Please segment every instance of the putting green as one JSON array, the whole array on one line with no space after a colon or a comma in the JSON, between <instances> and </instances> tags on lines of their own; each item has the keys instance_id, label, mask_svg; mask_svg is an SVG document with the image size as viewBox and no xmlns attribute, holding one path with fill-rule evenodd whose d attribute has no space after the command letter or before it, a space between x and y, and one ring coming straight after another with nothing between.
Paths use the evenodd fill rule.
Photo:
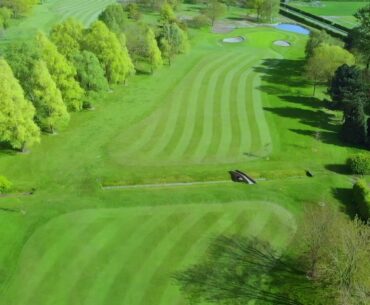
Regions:
<instances>
[{"instance_id":1,"label":"putting green","mask_svg":"<svg viewBox=\"0 0 370 305\"><path fill-rule=\"evenodd\" d=\"M17 271L10 287L8 305L19 305L30 304L47 305L84 304L88 305L109 304L151 305L168 304L186 304L176 285L173 284L172 275L176 272L197 261L205 251L212 237L223 233L228 234L238 233L258 236L269 241L277 247L283 249L295 229L294 217L289 212L280 206L267 202L237 202L224 205L219 204L199 205L182 205L157 207L85 210L68 214L55 218L37 230L25 245L21 254Z\"/></svg>"}]
</instances>

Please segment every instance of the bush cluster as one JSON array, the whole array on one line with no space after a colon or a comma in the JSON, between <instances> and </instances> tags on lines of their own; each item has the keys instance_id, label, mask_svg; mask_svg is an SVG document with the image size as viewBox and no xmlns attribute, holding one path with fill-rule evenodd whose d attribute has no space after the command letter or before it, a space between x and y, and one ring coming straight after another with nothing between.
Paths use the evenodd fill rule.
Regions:
<instances>
[{"instance_id":1,"label":"bush cluster","mask_svg":"<svg viewBox=\"0 0 370 305\"><path fill-rule=\"evenodd\" d=\"M2 176L0 176L0 194L2 194L7 193L10 189L11 191L12 185L12 184L6 177Z\"/></svg>"},{"instance_id":2,"label":"bush cluster","mask_svg":"<svg viewBox=\"0 0 370 305\"><path fill-rule=\"evenodd\" d=\"M359 154L355 154L351 156L347 159L347 164L348 168L352 174L354 174L365 175L370 173L370 154L360 153Z\"/></svg>"}]
</instances>

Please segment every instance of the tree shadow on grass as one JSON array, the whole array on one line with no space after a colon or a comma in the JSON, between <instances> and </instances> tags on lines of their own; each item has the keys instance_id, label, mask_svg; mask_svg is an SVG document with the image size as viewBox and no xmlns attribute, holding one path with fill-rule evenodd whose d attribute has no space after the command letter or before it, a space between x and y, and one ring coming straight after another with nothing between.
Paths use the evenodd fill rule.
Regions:
<instances>
[{"instance_id":1,"label":"tree shadow on grass","mask_svg":"<svg viewBox=\"0 0 370 305\"><path fill-rule=\"evenodd\" d=\"M305 62L304 60L278 59L265 59L260 66L254 68L254 71L261 74L261 79L273 85L283 85L291 87L297 87L302 88L302 87L310 85L309 81L303 77L303 71L302 67L304 66Z\"/></svg>"},{"instance_id":2,"label":"tree shadow on grass","mask_svg":"<svg viewBox=\"0 0 370 305\"><path fill-rule=\"evenodd\" d=\"M326 167L325 168L330 171L335 173L345 175L349 175L350 173L350 172L347 165L345 164L328 164L324 166Z\"/></svg>"},{"instance_id":3,"label":"tree shadow on grass","mask_svg":"<svg viewBox=\"0 0 370 305\"><path fill-rule=\"evenodd\" d=\"M302 303L303 299L314 298L318 295L318 290L307 278L305 273L299 266L298 262L290 258L281 256L269 243L255 238L250 238L237 235L227 236L221 235L212 242L206 256L201 263L197 264L182 272L177 273L174 277L181 290L189 300L191 304L206 302L221 304L246 304L253 300L255 304L300 305L309 303Z\"/></svg>"},{"instance_id":4,"label":"tree shadow on grass","mask_svg":"<svg viewBox=\"0 0 370 305\"><path fill-rule=\"evenodd\" d=\"M357 212L354 204L353 203L353 193L351 188L332 188L332 193L334 198L335 198L340 202L342 203L343 212L344 212L348 215L353 219L356 216Z\"/></svg>"}]
</instances>

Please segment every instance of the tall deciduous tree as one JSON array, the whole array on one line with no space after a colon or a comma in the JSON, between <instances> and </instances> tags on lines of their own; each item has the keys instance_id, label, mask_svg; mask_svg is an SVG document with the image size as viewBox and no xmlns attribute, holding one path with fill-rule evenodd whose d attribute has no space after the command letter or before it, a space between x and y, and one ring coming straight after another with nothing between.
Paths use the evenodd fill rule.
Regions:
<instances>
[{"instance_id":1,"label":"tall deciduous tree","mask_svg":"<svg viewBox=\"0 0 370 305\"><path fill-rule=\"evenodd\" d=\"M83 34L83 25L78 21L72 18L70 18L65 21L54 26L51 31L50 36L51 41L57 46L59 52L63 55L70 61L74 56L80 52L80 44L82 40Z\"/></svg>"},{"instance_id":2,"label":"tall deciduous tree","mask_svg":"<svg viewBox=\"0 0 370 305\"><path fill-rule=\"evenodd\" d=\"M334 45L340 45L341 43L336 39L329 35L326 31L322 30L320 31L316 30L312 30L310 33L309 38L307 41L305 48L305 52L306 56L307 59L311 57L312 56L315 49L319 46L323 44Z\"/></svg>"},{"instance_id":3,"label":"tall deciduous tree","mask_svg":"<svg viewBox=\"0 0 370 305\"><path fill-rule=\"evenodd\" d=\"M171 24L165 24L162 29L160 40L160 46L163 56L168 59L170 65L171 64L171 60L175 54L185 53L188 50L189 46L188 38L186 32L181 29L175 22Z\"/></svg>"},{"instance_id":4,"label":"tall deciduous tree","mask_svg":"<svg viewBox=\"0 0 370 305\"><path fill-rule=\"evenodd\" d=\"M272 22L274 18L278 15L280 5L280 1L278 0L252 0L252 7L255 9L257 17L257 21L260 22Z\"/></svg>"},{"instance_id":5,"label":"tall deciduous tree","mask_svg":"<svg viewBox=\"0 0 370 305\"><path fill-rule=\"evenodd\" d=\"M209 17L213 25L216 20L217 19L223 16L226 12L226 6L225 4L220 2L217 0L210 0L207 7L204 11L204 14L208 17Z\"/></svg>"},{"instance_id":6,"label":"tall deciduous tree","mask_svg":"<svg viewBox=\"0 0 370 305\"><path fill-rule=\"evenodd\" d=\"M346 97L343 102L344 122L342 128L342 135L344 140L350 143L357 144L365 144L367 137L367 119L365 112L366 96L362 92L358 92Z\"/></svg>"},{"instance_id":7,"label":"tall deciduous tree","mask_svg":"<svg viewBox=\"0 0 370 305\"><path fill-rule=\"evenodd\" d=\"M126 18L124 10L122 5L118 4L112 4L108 6L107 6L105 10L99 15L98 19L104 23L105 23L108 28L112 31L118 33L122 32L124 28L126 22Z\"/></svg>"},{"instance_id":8,"label":"tall deciduous tree","mask_svg":"<svg viewBox=\"0 0 370 305\"><path fill-rule=\"evenodd\" d=\"M48 70L45 61L40 60L35 63L31 76L30 74L32 86L31 100L36 109L36 116L35 118L41 129L46 131L52 133L57 129L64 127L68 124L70 117L65 104L64 104L60 90L57 87Z\"/></svg>"},{"instance_id":9,"label":"tall deciduous tree","mask_svg":"<svg viewBox=\"0 0 370 305\"><path fill-rule=\"evenodd\" d=\"M106 90L109 88L107 79L105 78L104 71L97 57L92 53L88 51L83 51L74 56L73 61L75 67L77 71L77 78L83 88L87 91L93 91L97 92L99 91Z\"/></svg>"},{"instance_id":10,"label":"tall deciduous tree","mask_svg":"<svg viewBox=\"0 0 370 305\"><path fill-rule=\"evenodd\" d=\"M84 43L83 42L85 49L90 51L96 55L103 67L107 78L110 83L123 83L130 74L134 73L134 67L123 39L121 44L114 32L110 32L106 25L100 21L96 21L90 28L85 36Z\"/></svg>"},{"instance_id":11,"label":"tall deciduous tree","mask_svg":"<svg viewBox=\"0 0 370 305\"><path fill-rule=\"evenodd\" d=\"M0 7L0 29L3 28L5 28L6 29L9 25L10 20L12 16L12 11L8 8L4 7Z\"/></svg>"},{"instance_id":12,"label":"tall deciduous tree","mask_svg":"<svg viewBox=\"0 0 370 305\"><path fill-rule=\"evenodd\" d=\"M40 133L39 129L33 120L35 114L35 110L32 104L24 98L24 94L22 89L14 75L10 67L4 59L0 59L0 141L9 142L13 148L23 150L28 146L40 141Z\"/></svg>"},{"instance_id":13,"label":"tall deciduous tree","mask_svg":"<svg viewBox=\"0 0 370 305\"><path fill-rule=\"evenodd\" d=\"M345 64L341 66L336 70L333 78L331 81L330 86L328 92L333 100L342 110L343 104L346 100L351 99L355 95L359 93L364 91L364 86L361 72L359 68L355 66L349 66Z\"/></svg>"},{"instance_id":14,"label":"tall deciduous tree","mask_svg":"<svg viewBox=\"0 0 370 305\"><path fill-rule=\"evenodd\" d=\"M344 64L353 65L355 62L354 56L350 53L342 48L338 46L333 46L325 44L322 44L314 50L313 54L308 60L306 66L306 73L309 79L313 82L314 88L313 95L315 95L316 86L320 83L329 82L334 74L334 73L338 67Z\"/></svg>"},{"instance_id":15,"label":"tall deciduous tree","mask_svg":"<svg viewBox=\"0 0 370 305\"><path fill-rule=\"evenodd\" d=\"M147 28L146 31L145 39L146 43L146 56L151 67L152 71L163 65L162 57L161 52L159 48L153 31L151 28Z\"/></svg>"},{"instance_id":16,"label":"tall deciduous tree","mask_svg":"<svg viewBox=\"0 0 370 305\"><path fill-rule=\"evenodd\" d=\"M37 43L40 49L42 59L44 60L52 77L60 91L61 91L64 103L66 104L69 111L74 111L82 109L82 103L84 96L84 90L80 87L79 83L75 80L76 72L75 68L73 66L62 54L58 52L57 47L42 33L38 33L37 38Z\"/></svg>"}]
</instances>

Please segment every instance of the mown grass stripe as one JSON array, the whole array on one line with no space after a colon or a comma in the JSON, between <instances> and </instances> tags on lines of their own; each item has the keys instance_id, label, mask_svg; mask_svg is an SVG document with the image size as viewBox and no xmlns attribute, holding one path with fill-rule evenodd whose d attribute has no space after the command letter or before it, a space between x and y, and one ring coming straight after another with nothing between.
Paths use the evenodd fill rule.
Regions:
<instances>
[{"instance_id":1,"label":"mown grass stripe","mask_svg":"<svg viewBox=\"0 0 370 305\"><path fill-rule=\"evenodd\" d=\"M223 113L222 115L222 110L223 104L229 102L227 99L230 88L225 87L225 81L226 77L234 74L241 67L236 63L240 62L240 59L247 55L243 53L236 57L235 56L234 68L228 69L226 74L225 72L218 80L216 87L221 89L221 94L215 97L214 101L212 129L212 138L210 144L206 148L206 156L211 159L215 159L218 147L219 147L221 139L222 130L225 126L224 125L225 122L222 119Z\"/></svg>"},{"instance_id":2,"label":"mown grass stripe","mask_svg":"<svg viewBox=\"0 0 370 305\"><path fill-rule=\"evenodd\" d=\"M188 101L185 114L184 123L184 127L180 130L181 136L178 137L178 141L174 147L173 151L170 154L170 159L177 159L181 157L186 149L189 142L194 131L196 114L197 104L199 96L201 85L204 78L208 77L207 72L213 67L218 65L232 55L227 53L220 58L217 62L211 61L207 67L202 68L195 77L191 90L188 91L189 93Z\"/></svg>"},{"instance_id":3,"label":"mown grass stripe","mask_svg":"<svg viewBox=\"0 0 370 305\"><path fill-rule=\"evenodd\" d=\"M67 301L63 299L69 296L74 285L85 265L89 263L89 259L94 252L102 249L112 236L115 236L121 227L121 221L116 219L113 221L107 221L104 227L94 234L92 234L82 243L80 242L75 244L69 252L69 260L64 264L55 266L52 271L56 275L55 280L50 281L50 277L45 278L42 284L34 291L37 298L32 304L66 304ZM41 293L48 290L48 294Z\"/></svg>"},{"instance_id":4,"label":"mown grass stripe","mask_svg":"<svg viewBox=\"0 0 370 305\"><path fill-rule=\"evenodd\" d=\"M207 150L210 144L212 138L213 128L214 106L216 98L216 92L221 88L216 86L221 84L220 77L221 75L221 80L225 75L240 59L245 54L241 54L229 60L218 69L210 75L205 98L204 97L203 107L202 111L199 111L199 116L198 120L202 123L201 129L197 131L194 137L197 141L187 150L189 155L192 151L191 158L196 162L201 162L205 156Z\"/></svg>"},{"instance_id":5,"label":"mown grass stripe","mask_svg":"<svg viewBox=\"0 0 370 305\"><path fill-rule=\"evenodd\" d=\"M193 261L195 257L201 257L205 252L209 245L209 241L216 236L226 232L235 225L235 224L244 214L238 211L234 213L219 211L220 217L206 228L202 230L202 234L195 234L190 238L186 236L172 248L173 250L167 253L165 258L163 258L160 267L156 268L156 272L150 281L151 283L151 290L144 295L140 305L148 304L150 299L156 304L173 304L176 297L170 292L173 292L173 283L172 279L173 273L181 271L186 262ZM165 276L165 282L160 286L158 287L154 284L159 282ZM168 266L176 266L174 270L168 268Z\"/></svg>"},{"instance_id":6,"label":"mown grass stripe","mask_svg":"<svg viewBox=\"0 0 370 305\"><path fill-rule=\"evenodd\" d=\"M255 107L254 106L255 115L258 119L257 122L261 144L262 154L267 155L271 153L273 147L269 127L267 123L263 108L261 97L261 92L259 88L261 85L260 75L256 75L253 81L253 96Z\"/></svg>"},{"instance_id":7,"label":"mown grass stripe","mask_svg":"<svg viewBox=\"0 0 370 305\"><path fill-rule=\"evenodd\" d=\"M124 267L122 263L126 256L133 255L133 251L142 246L142 237L146 236L152 232L164 218L163 214L159 213L154 215L146 222L140 224L134 234L131 235L112 252L110 257L105 266L102 266L99 275L91 286L88 294L85 299L84 304L88 305L91 304L105 304L104 300L108 294L111 287L113 285L117 275L122 270L118 266ZM169 218L171 215L167 215Z\"/></svg>"},{"instance_id":8,"label":"mown grass stripe","mask_svg":"<svg viewBox=\"0 0 370 305\"><path fill-rule=\"evenodd\" d=\"M255 59L255 57L251 58L253 59L247 61L247 63L241 66L237 73L235 73L233 78L228 79L228 83L225 83L225 86L230 88L229 89L228 101L224 100L221 106L222 126L223 126L221 134L220 144L217 150L217 155L224 158L228 156L228 152L231 150L232 138L240 138L240 131L236 128L232 129L235 125L239 127L238 121L239 119L239 115L235 106L239 101L233 99L233 92L235 93L238 89L245 93L245 88L246 84L244 83L241 88L236 88L235 84L239 84L240 75L246 71L251 71L248 69ZM240 96L241 99L245 101L245 96Z\"/></svg>"},{"instance_id":9,"label":"mown grass stripe","mask_svg":"<svg viewBox=\"0 0 370 305\"><path fill-rule=\"evenodd\" d=\"M130 249L134 250L124 259L126 266L120 265L122 266L117 273L116 273L111 286L105 298L104 304L111 304L111 298L116 299L121 299L123 304L132 304L133 301L130 294L132 288L132 284L135 278L139 273L143 262L151 252L145 251L145 249L149 249L153 251L167 234L169 234L175 230L185 222L189 216L196 218L200 216L198 215L181 214L180 219L178 214L170 214L165 221L161 221L154 229L145 236L142 237L140 247L141 251L136 251L135 247Z\"/></svg>"},{"instance_id":10,"label":"mown grass stripe","mask_svg":"<svg viewBox=\"0 0 370 305\"><path fill-rule=\"evenodd\" d=\"M202 83L201 89L198 98L195 121L195 125L193 129L193 133L191 136L190 141L187 146L184 152L183 159L188 159L188 157L192 156L201 139L201 135L203 134L204 122L208 120L209 115L212 115L212 113L208 114L204 112L204 108L208 101L207 98L209 86L211 85L214 80L214 75L220 75L220 69L226 70L224 62L230 63L230 54L226 59L220 58L219 64L215 66L213 70L209 72L205 79Z\"/></svg>"},{"instance_id":11,"label":"mown grass stripe","mask_svg":"<svg viewBox=\"0 0 370 305\"><path fill-rule=\"evenodd\" d=\"M20 280L21 283L16 284L14 288L17 292L17 287L22 287L22 294L16 294L15 299L15 305L34 304L38 304L38 300L39 294L35 293L44 281L48 281L55 276L54 270L59 263L60 263L59 258L65 256L65 257L69 255L69 250L78 243L82 236L90 236L96 232L99 232L106 224L103 222L96 222L92 223L82 224L79 226L71 227L71 229L62 236L54 246L49 248L38 260L34 259L29 264L38 270L34 272L28 271ZM24 253L29 256L28 260L33 256L28 252L35 249L32 248L28 248Z\"/></svg>"},{"instance_id":12,"label":"mown grass stripe","mask_svg":"<svg viewBox=\"0 0 370 305\"><path fill-rule=\"evenodd\" d=\"M129 289L125 292L125 296L123 299L123 304L139 304L143 296L147 294L147 288L152 284L151 279L160 265L163 259L164 254L172 251L179 242L185 242L184 237L191 232L194 234L198 234L209 225L212 225L221 215L213 211L208 211L210 212L200 214L201 217L190 217L188 221L183 221L180 226L179 226L169 234L166 233L150 254L147 255L137 271L134 277L131 281ZM157 281L155 284L159 288L162 283ZM137 294L139 286L141 289L140 294Z\"/></svg>"},{"instance_id":13,"label":"mown grass stripe","mask_svg":"<svg viewBox=\"0 0 370 305\"><path fill-rule=\"evenodd\" d=\"M133 155L137 160L137 156L143 155L147 157L145 153L158 144L158 136L163 132L165 124L169 118L168 107L164 107L159 110L154 112L151 116L140 123L131 132L133 142L128 147L128 153ZM167 100L164 105L173 104L173 100L177 94L181 94L178 101L181 107L180 113L186 109L186 101L183 100L187 97L180 92L188 87L181 84L187 83L187 80L192 80L199 70L206 65L209 60L208 58L202 57L196 65L191 70L180 84L175 87L165 99ZM141 134L141 130L145 130L143 134Z\"/></svg>"}]
</instances>

